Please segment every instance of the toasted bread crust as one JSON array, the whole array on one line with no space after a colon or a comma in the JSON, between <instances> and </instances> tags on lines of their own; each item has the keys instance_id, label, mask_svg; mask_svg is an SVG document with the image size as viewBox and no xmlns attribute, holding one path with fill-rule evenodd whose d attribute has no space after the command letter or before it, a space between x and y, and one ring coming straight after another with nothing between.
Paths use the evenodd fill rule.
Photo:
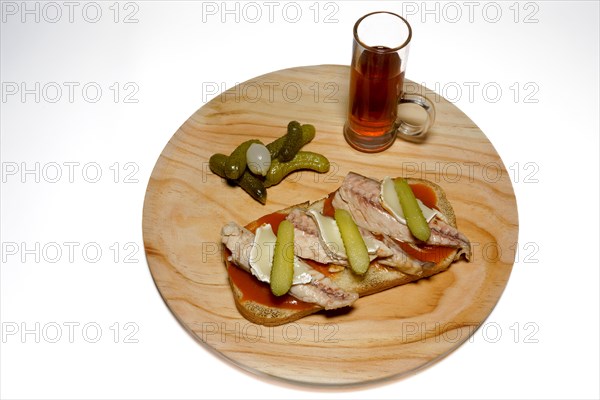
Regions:
<instances>
[{"instance_id":1,"label":"toasted bread crust","mask_svg":"<svg viewBox=\"0 0 600 400\"><path fill-rule=\"evenodd\" d=\"M339 272L332 273L329 277L333 282L343 290L356 292L361 297L376 293L434 275L448 269L457 256L458 250L457 248L432 267L425 269L418 275L412 275L406 274L392 267L383 266L374 261L368 271L362 276L355 275L349 268L345 268ZM310 308L299 310L273 307L244 299L241 291L230 278L229 280L237 309L248 320L255 323L268 326L274 326L292 322L323 309L316 305ZM427 180L415 178L406 178L409 184L422 184L428 186L435 192L437 200L436 206L446 217L448 224L456 228L456 218L453 209L444 192L440 186ZM278 213L287 214L294 208L311 209L322 211L325 197L312 203L306 202L278 211ZM255 224L256 220L246 225L250 230Z\"/></svg>"},{"instance_id":2,"label":"toasted bread crust","mask_svg":"<svg viewBox=\"0 0 600 400\"><path fill-rule=\"evenodd\" d=\"M229 279L234 295L235 303L238 310L245 318L254 323L267 326L276 326L295 321L308 315L312 314L321 310L321 308L315 305L314 307L300 310L272 307L255 302L255 301L243 299L243 295L238 287Z\"/></svg>"}]
</instances>

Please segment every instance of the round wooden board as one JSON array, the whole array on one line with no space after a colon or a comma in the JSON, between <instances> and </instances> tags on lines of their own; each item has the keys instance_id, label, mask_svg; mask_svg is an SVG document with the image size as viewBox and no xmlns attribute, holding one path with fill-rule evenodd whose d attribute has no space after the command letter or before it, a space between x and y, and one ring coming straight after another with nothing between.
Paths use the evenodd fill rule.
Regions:
<instances>
[{"instance_id":1,"label":"round wooden board","mask_svg":"<svg viewBox=\"0 0 600 400\"><path fill-rule=\"evenodd\" d=\"M448 101L411 82L405 82L408 90L422 90L435 104L438 118L425 143L415 144L399 140L387 151L375 154L359 153L346 144L342 133L347 107L349 66L322 65L288 69L266 74L231 88L200 108L177 130L159 157L148 184L143 213L143 234L147 260L156 285L166 303L183 326L197 339L239 366L253 372L299 383L326 385L361 384L405 375L437 361L464 343L490 314L506 286L514 261L518 229L517 207L509 176L499 156L487 138L469 118ZM244 319L235 307L220 249L220 227L231 220L243 225L263 215L306 200L317 200L338 187L349 170L380 179L386 176L408 176L428 179L442 186L454 208L459 229L471 240L474 249L472 262L458 261L447 271L427 279L359 299L349 311L315 314L293 323L277 327L255 325ZM267 205L260 205L239 188L229 186L208 169L208 159L214 152L229 153L240 143L255 137L266 143L284 134L288 122L293 119L316 126L317 136L305 149L322 153L330 159L332 167L329 173L300 172L269 190Z\"/></svg>"}]
</instances>

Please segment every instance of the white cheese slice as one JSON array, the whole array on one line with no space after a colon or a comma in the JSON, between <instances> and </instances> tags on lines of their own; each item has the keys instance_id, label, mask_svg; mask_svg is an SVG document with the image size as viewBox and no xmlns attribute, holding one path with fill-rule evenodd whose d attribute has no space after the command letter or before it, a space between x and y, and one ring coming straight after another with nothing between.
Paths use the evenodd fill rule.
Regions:
<instances>
[{"instance_id":1,"label":"white cheese slice","mask_svg":"<svg viewBox=\"0 0 600 400\"><path fill-rule=\"evenodd\" d=\"M380 197L382 206L400 222L406 225L406 222L395 187L394 182L390 177L386 177L382 180ZM430 222L439 212L430 208L423 204L421 200L417 198L417 202L427 222Z\"/></svg>"},{"instance_id":2,"label":"white cheese slice","mask_svg":"<svg viewBox=\"0 0 600 400\"><path fill-rule=\"evenodd\" d=\"M310 273L311 267L303 261L297 257L294 257L294 268L293 285L301 284L305 284L311 282L312 276Z\"/></svg>"},{"instance_id":3,"label":"white cheese slice","mask_svg":"<svg viewBox=\"0 0 600 400\"><path fill-rule=\"evenodd\" d=\"M334 218L328 217L313 209L307 211L315 220L319 229L320 234L323 241L327 246L331 252L342 258L347 258L345 249L338 226ZM379 247L377 242L370 237L363 238L369 254L375 254Z\"/></svg>"},{"instance_id":4,"label":"white cheese slice","mask_svg":"<svg viewBox=\"0 0 600 400\"><path fill-rule=\"evenodd\" d=\"M260 281L270 283L270 276L273 260L275 243L277 239L270 224L266 224L256 229L253 243L250 249L249 262L252 274ZM312 278L309 272L310 268L306 263L294 256L294 274L292 284L300 284L309 283Z\"/></svg>"},{"instance_id":5,"label":"white cheese slice","mask_svg":"<svg viewBox=\"0 0 600 400\"><path fill-rule=\"evenodd\" d=\"M313 209L307 211L313 218L317 224L323 242L331 252L343 258L347 258L344 245L341 236L340 232L335 219L323 215L319 212Z\"/></svg>"}]
</instances>

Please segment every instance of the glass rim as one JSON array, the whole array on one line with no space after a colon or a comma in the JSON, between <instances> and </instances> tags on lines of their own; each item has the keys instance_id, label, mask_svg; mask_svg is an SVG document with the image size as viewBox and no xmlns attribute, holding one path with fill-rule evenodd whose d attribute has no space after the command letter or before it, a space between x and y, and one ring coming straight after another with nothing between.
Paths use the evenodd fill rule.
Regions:
<instances>
[{"instance_id":1,"label":"glass rim","mask_svg":"<svg viewBox=\"0 0 600 400\"><path fill-rule=\"evenodd\" d=\"M396 52L406 47L410 43L412 36L412 29L410 25L407 20L398 14L388 11L376 11L367 14L358 19L354 26L353 30L354 38L361 46L373 52L386 53ZM388 49L379 49L375 47L370 46L366 44L359 38L358 31L358 27L363 20L370 16L374 15L376 14L389 14L398 18L405 23L408 29L408 36L406 40L400 45L396 47Z\"/></svg>"}]
</instances>

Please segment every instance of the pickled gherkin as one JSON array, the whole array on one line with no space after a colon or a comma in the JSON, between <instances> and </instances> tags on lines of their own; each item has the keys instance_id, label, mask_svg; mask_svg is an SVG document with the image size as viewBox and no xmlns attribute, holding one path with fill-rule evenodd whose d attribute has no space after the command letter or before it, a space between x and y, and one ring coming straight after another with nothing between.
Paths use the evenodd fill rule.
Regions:
<instances>
[{"instance_id":1,"label":"pickled gherkin","mask_svg":"<svg viewBox=\"0 0 600 400\"><path fill-rule=\"evenodd\" d=\"M369 269L370 261L368 250L360 232L350 213L343 209L336 209L334 215L342 240L351 269L357 274L362 275Z\"/></svg>"},{"instance_id":2,"label":"pickled gherkin","mask_svg":"<svg viewBox=\"0 0 600 400\"><path fill-rule=\"evenodd\" d=\"M287 134L266 145L271 155L272 160L278 159L283 148L286 140ZM316 132L315 127L309 124L305 124L301 126L302 136L302 147L314 139Z\"/></svg>"},{"instance_id":3,"label":"pickled gherkin","mask_svg":"<svg viewBox=\"0 0 600 400\"><path fill-rule=\"evenodd\" d=\"M230 155L226 161L225 168L225 173L227 178L235 180L241 177L246 169L247 163L246 155L247 151L251 144L256 143L260 143L260 140L249 140L239 145Z\"/></svg>"},{"instance_id":4,"label":"pickled gherkin","mask_svg":"<svg viewBox=\"0 0 600 400\"><path fill-rule=\"evenodd\" d=\"M329 160L324 156L317 153L305 151L299 151L291 161L287 162L280 162L278 159L272 160L271 166L265 178L265 187L269 187L279 183L288 175L293 172L300 170L310 170L321 173L327 172L329 170L330 166Z\"/></svg>"},{"instance_id":5,"label":"pickled gherkin","mask_svg":"<svg viewBox=\"0 0 600 400\"><path fill-rule=\"evenodd\" d=\"M211 156L209 160L209 167L211 171L222 178L227 179L225 172L225 167L228 156L220 153L216 153Z\"/></svg>"},{"instance_id":6,"label":"pickled gherkin","mask_svg":"<svg viewBox=\"0 0 600 400\"><path fill-rule=\"evenodd\" d=\"M290 289L292 285L294 272L294 226L290 221L284 220L279 225L277 229L277 237L274 249L273 262L270 275L270 288L272 293L277 296L281 296L287 293Z\"/></svg>"},{"instance_id":7,"label":"pickled gherkin","mask_svg":"<svg viewBox=\"0 0 600 400\"><path fill-rule=\"evenodd\" d=\"M314 126L310 124L303 124L301 127L303 140L302 138L303 144L304 145L313 140L316 134L316 130Z\"/></svg>"},{"instance_id":8,"label":"pickled gherkin","mask_svg":"<svg viewBox=\"0 0 600 400\"><path fill-rule=\"evenodd\" d=\"M252 174L248 169L243 174L241 178L236 181L236 183L256 200L262 204L266 204L267 197L267 193L266 188L263 181L258 178Z\"/></svg>"},{"instance_id":9,"label":"pickled gherkin","mask_svg":"<svg viewBox=\"0 0 600 400\"><path fill-rule=\"evenodd\" d=\"M293 158L298 152L303 145L302 140L302 129L300 123L296 121L291 121L288 125L287 135L286 135L283 143L283 147L279 155L279 160L283 162L287 162L293 159Z\"/></svg>"},{"instance_id":10,"label":"pickled gherkin","mask_svg":"<svg viewBox=\"0 0 600 400\"><path fill-rule=\"evenodd\" d=\"M247 169L238 180L229 180L238 185L248 193L253 198L263 204L265 204L267 199L267 193L263 181L256 177ZM209 167L211 171L222 178L228 179L225 173L228 156L218 153L211 156L209 160Z\"/></svg>"},{"instance_id":11,"label":"pickled gherkin","mask_svg":"<svg viewBox=\"0 0 600 400\"><path fill-rule=\"evenodd\" d=\"M413 236L420 240L425 242L429 239L431 232L428 224L423 215L423 213L417 202L415 195L407 182L404 178L399 178L394 181L395 187L406 222L409 229Z\"/></svg>"},{"instance_id":12,"label":"pickled gherkin","mask_svg":"<svg viewBox=\"0 0 600 400\"><path fill-rule=\"evenodd\" d=\"M308 124L301 125L298 121L289 121L286 134L265 146L257 139L247 140L235 148L229 156L222 154L213 154L209 160L210 170L215 174L225 179L231 184L237 184L258 201L265 205L267 197L266 188L280 183L287 175L297 170L306 169L321 173L328 171L330 166L327 158L320 154L300 151L302 147L314 139L316 132L315 126Z\"/></svg>"}]
</instances>

